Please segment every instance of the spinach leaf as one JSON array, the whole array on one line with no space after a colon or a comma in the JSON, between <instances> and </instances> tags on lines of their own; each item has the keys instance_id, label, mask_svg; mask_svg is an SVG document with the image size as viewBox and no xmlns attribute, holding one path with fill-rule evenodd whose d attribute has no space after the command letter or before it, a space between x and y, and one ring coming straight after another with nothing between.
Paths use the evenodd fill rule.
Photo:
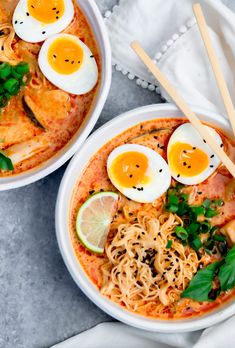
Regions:
<instances>
[{"instance_id":1,"label":"spinach leaf","mask_svg":"<svg viewBox=\"0 0 235 348\"><path fill-rule=\"evenodd\" d=\"M218 262L215 262L198 271L194 277L192 279L187 289L185 289L181 296L185 298L190 298L192 299L200 302L205 301L210 301L209 297L208 296L212 288L212 282L216 271L220 265L222 263Z\"/></svg>"},{"instance_id":2,"label":"spinach leaf","mask_svg":"<svg viewBox=\"0 0 235 348\"><path fill-rule=\"evenodd\" d=\"M221 290L224 291L231 289L235 286L235 245L227 254L225 258L225 262L224 263L221 267L219 271L219 278L221 286Z\"/></svg>"},{"instance_id":3,"label":"spinach leaf","mask_svg":"<svg viewBox=\"0 0 235 348\"><path fill-rule=\"evenodd\" d=\"M15 168L14 167L10 158L8 157L7 156L1 149L0 151L0 170L6 170L11 171Z\"/></svg>"}]
</instances>

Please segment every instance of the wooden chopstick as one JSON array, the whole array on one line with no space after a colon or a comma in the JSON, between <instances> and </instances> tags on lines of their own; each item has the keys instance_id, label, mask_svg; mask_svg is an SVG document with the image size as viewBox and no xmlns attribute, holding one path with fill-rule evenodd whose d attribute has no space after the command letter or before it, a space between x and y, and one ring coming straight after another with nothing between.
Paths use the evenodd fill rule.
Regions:
<instances>
[{"instance_id":1,"label":"wooden chopstick","mask_svg":"<svg viewBox=\"0 0 235 348\"><path fill-rule=\"evenodd\" d=\"M133 49L140 59L155 77L162 86L173 100L175 103L188 119L217 156L226 167L233 177L235 177L235 165L223 150L217 143L213 137L203 125L195 114L176 90L171 84L144 50L139 43L135 41L131 45L132 49Z\"/></svg>"},{"instance_id":2,"label":"wooden chopstick","mask_svg":"<svg viewBox=\"0 0 235 348\"><path fill-rule=\"evenodd\" d=\"M235 111L230 94L223 75L218 58L213 47L211 39L209 33L204 15L200 3L193 4L193 9L197 22L200 31L211 65L213 71L215 76L220 93L232 127L235 136Z\"/></svg>"}]
</instances>

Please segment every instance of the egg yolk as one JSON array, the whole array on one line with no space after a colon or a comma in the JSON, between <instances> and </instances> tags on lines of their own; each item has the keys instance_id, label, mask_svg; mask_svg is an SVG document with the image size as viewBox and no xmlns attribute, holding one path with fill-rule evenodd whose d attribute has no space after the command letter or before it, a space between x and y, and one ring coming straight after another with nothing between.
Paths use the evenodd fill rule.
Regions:
<instances>
[{"instance_id":1,"label":"egg yolk","mask_svg":"<svg viewBox=\"0 0 235 348\"><path fill-rule=\"evenodd\" d=\"M80 67L82 63L84 54L81 46L74 40L66 37L62 37L55 40L50 47L48 51L48 61L51 66L54 70L60 74L71 74L77 71Z\"/></svg>"},{"instance_id":2,"label":"egg yolk","mask_svg":"<svg viewBox=\"0 0 235 348\"><path fill-rule=\"evenodd\" d=\"M148 182L149 178L145 175L148 168L148 158L144 154L137 152L125 152L116 157L112 163L110 170L112 174L114 180L121 186L126 188L130 188L137 185L142 185Z\"/></svg>"},{"instance_id":3,"label":"egg yolk","mask_svg":"<svg viewBox=\"0 0 235 348\"><path fill-rule=\"evenodd\" d=\"M200 149L192 146L188 144L184 143L177 142L171 146L168 158L170 165L172 171L178 175L186 177L192 177L198 175L208 168L209 164L209 159L207 154Z\"/></svg>"},{"instance_id":4,"label":"egg yolk","mask_svg":"<svg viewBox=\"0 0 235 348\"><path fill-rule=\"evenodd\" d=\"M28 13L34 18L42 23L46 24L50 24L55 22L59 20L63 15L65 11L65 7L64 0L28 0Z\"/></svg>"}]
</instances>

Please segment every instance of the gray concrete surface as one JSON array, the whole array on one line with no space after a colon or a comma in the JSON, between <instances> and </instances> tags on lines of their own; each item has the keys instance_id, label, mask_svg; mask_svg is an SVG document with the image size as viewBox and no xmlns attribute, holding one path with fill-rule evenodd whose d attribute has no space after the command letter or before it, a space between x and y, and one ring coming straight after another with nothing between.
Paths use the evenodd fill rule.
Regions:
<instances>
[{"instance_id":1,"label":"gray concrete surface","mask_svg":"<svg viewBox=\"0 0 235 348\"><path fill-rule=\"evenodd\" d=\"M84 296L72 279L64 265L63 261L59 252L55 236L54 217L55 202L60 182L67 165L39 182L20 189L0 193L0 348L46 348L87 329L101 322L112 320ZM144 90L118 72L114 71L111 91L96 128L121 113L138 106L159 102L159 98L155 93ZM103 13L117 3L117 0L96 0ZM230 4L234 5L234 0L230 0Z\"/></svg>"}]
</instances>

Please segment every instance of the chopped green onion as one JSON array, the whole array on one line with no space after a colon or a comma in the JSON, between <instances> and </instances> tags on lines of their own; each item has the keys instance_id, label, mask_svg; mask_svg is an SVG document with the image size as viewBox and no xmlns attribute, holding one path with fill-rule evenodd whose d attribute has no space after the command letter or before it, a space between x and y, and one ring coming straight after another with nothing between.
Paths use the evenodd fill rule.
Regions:
<instances>
[{"instance_id":1,"label":"chopped green onion","mask_svg":"<svg viewBox=\"0 0 235 348\"><path fill-rule=\"evenodd\" d=\"M173 204L169 204L168 206L168 203L165 207L167 211L174 213L176 213L178 209L178 205Z\"/></svg>"},{"instance_id":2,"label":"chopped green onion","mask_svg":"<svg viewBox=\"0 0 235 348\"><path fill-rule=\"evenodd\" d=\"M224 205L224 201L221 199L215 199L217 200L213 200L213 204L216 206L220 206L219 207Z\"/></svg>"},{"instance_id":3,"label":"chopped green onion","mask_svg":"<svg viewBox=\"0 0 235 348\"><path fill-rule=\"evenodd\" d=\"M173 204L174 205L178 205L179 201L179 198L177 196L173 195L168 195L167 199L168 197L168 203L169 205Z\"/></svg>"},{"instance_id":4,"label":"chopped green onion","mask_svg":"<svg viewBox=\"0 0 235 348\"><path fill-rule=\"evenodd\" d=\"M211 229L211 224L207 221L206 220L202 222L200 226L200 232L203 233L208 233Z\"/></svg>"},{"instance_id":5,"label":"chopped green onion","mask_svg":"<svg viewBox=\"0 0 235 348\"><path fill-rule=\"evenodd\" d=\"M2 79L6 79L11 73L11 67L9 63L5 62L3 63L1 63L0 66L0 78Z\"/></svg>"},{"instance_id":6,"label":"chopped green onion","mask_svg":"<svg viewBox=\"0 0 235 348\"><path fill-rule=\"evenodd\" d=\"M202 205L203 205L204 208L209 208L211 205L211 200L209 199L205 199Z\"/></svg>"},{"instance_id":7,"label":"chopped green onion","mask_svg":"<svg viewBox=\"0 0 235 348\"><path fill-rule=\"evenodd\" d=\"M198 223L193 222L189 225L188 225L186 229L188 233L193 235L198 232L199 228L200 228L200 224Z\"/></svg>"},{"instance_id":8,"label":"chopped green onion","mask_svg":"<svg viewBox=\"0 0 235 348\"><path fill-rule=\"evenodd\" d=\"M167 243L166 248L169 249L171 248L173 241L172 240L168 240Z\"/></svg>"},{"instance_id":9,"label":"chopped green onion","mask_svg":"<svg viewBox=\"0 0 235 348\"><path fill-rule=\"evenodd\" d=\"M226 237L222 235L216 234L214 236L213 234L213 238L215 241L224 242L226 239Z\"/></svg>"},{"instance_id":10,"label":"chopped green onion","mask_svg":"<svg viewBox=\"0 0 235 348\"><path fill-rule=\"evenodd\" d=\"M4 89L10 93L12 95L16 95L19 91L20 86L18 81L15 79L13 78L11 78L7 80L3 85Z\"/></svg>"},{"instance_id":11,"label":"chopped green onion","mask_svg":"<svg viewBox=\"0 0 235 348\"><path fill-rule=\"evenodd\" d=\"M181 226L176 226L175 228L175 232L177 237L182 240L186 240L188 238L188 234L186 230L186 229Z\"/></svg>"},{"instance_id":12,"label":"chopped green onion","mask_svg":"<svg viewBox=\"0 0 235 348\"><path fill-rule=\"evenodd\" d=\"M15 70L21 77L29 72L29 64L25 62L22 62L18 64L15 68Z\"/></svg>"},{"instance_id":13,"label":"chopped green onion","mask_svg":"<svg viewBox=\"0 0 235 348\"><path fill-rule=\"evenodd\" d=\"M193 212L196 216L197 217L201 215L204 215L205 213L205 208L202 206L191 206L191 208Z\"/></svg>"},{"instance_id":14,"label":"chopped green onion","mask_svg":"<svg viewBox=\"0 0 235 348\"><path fill-rule=\"evenodd\" d=\"M191 243L191 245L193 248L194 249L197 251L202 247L202 243L199 237L196 237Z\"/></svg>"},{"instance_id":15,"label":"chopped green onion","mask_svg":"<svg viewBox=\"0 0 235 348\"><path fill-rule=\"evenodd\" d=\"M205 217L210 218L214 217L214 216L218 215L218 212L216 210L209 208L207 209L206 210Z\"/></svg>"}]
</instances>

